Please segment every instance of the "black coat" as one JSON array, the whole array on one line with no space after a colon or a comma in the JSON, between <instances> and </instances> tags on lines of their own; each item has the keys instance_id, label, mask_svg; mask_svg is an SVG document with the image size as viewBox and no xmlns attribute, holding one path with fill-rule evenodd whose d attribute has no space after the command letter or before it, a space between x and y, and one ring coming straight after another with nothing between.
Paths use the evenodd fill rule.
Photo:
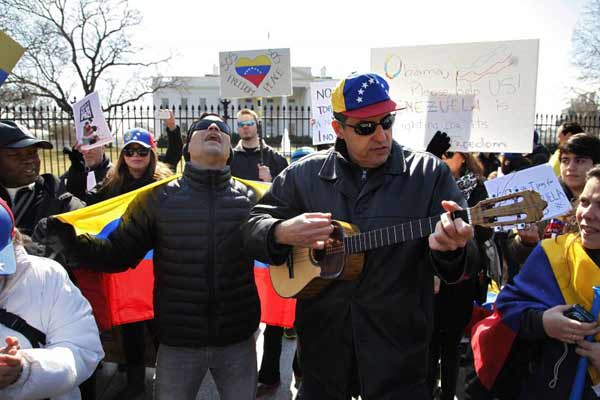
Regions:
<instances>
[{"instance_id":1,"label":"black coat","mask_svg":"<svg viewBox=\"0 0 600 400\"><path fill-rule=\"evenodd\" d=\"M188 163L181 178L142 193L130 204L118 228L105 240L94 238L88 235L79 236L76 242L67 244L67 253L76 263L96 270L116 272L135 267L150 249L154 249L154 308L159 327L159 341L165 345L187 347L224 346L245 340L257 330L260 316L260 306L254 281L253 260L242 252L240 225L244 222L253 203L253 193L240 183L233 180L228 167L221 171L201 170Z\"/></svg>"},{"instance_id":2,"label":"black coat","mask_svg":"<svg viewBox=\"0 0 600 400\"><path fill-rule=\"evenodd\" d=\"M248 150L243 147L240 140L237 146L233 150L233 157L230 163L232 175L239 178L251 180L259 180L258 170L257 166L261 163L261 153L259 148ZM273 179L283 171L288 165L287 160L268 146L264 145L262 150L263 158L263 164L269 167L270 173Z\"/></svg>"},{"instance_id":3,"label":"black coat","mask_svg":"<svg viewBox=\"0 0 600 400\"><path fill-rule=\"evenodd\" d=\"M465 250L448 253L430 252L426 238L368 251L363 271L356 281L335 281L316 298L297 301L295 326L299 335L303 373L322 384L332 397L341 397L355 384L349 374L355 356L363 399L431 399L426 383L428 346L432 330L433 268L447 281L459 280L468 264L479 262L475 244L471 241ZM331 212L334 219L356 224L362 232L443 213L441 200L453 200L464 206L465 202L447 166L431 154L409 151L394 142L390 156L383 166L365 173L349 160L344 142L338 141L334 149L309 155L288 168L274 180L270 190L253 209L244 230L245 244L260 261L276 265L284 263L290 248L269 242L275 223L305 212Z\"/></svg>"}]
</instances>

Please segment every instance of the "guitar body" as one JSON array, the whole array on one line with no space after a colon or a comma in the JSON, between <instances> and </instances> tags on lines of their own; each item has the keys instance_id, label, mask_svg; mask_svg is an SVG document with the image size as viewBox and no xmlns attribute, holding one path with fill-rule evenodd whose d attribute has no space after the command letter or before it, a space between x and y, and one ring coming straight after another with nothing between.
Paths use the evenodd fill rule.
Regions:
<instances>
[{"instance_id":1,"label":"guitar body","mask_svg":"<svg viewBox=\"0 0 600 400\"><path fill-rule=\"evenodd\" d=\"M290 261L281 265L272 265L269 269L273 287L280 296L286 298L294 297L299 298L311 298L318 294L334 280L351 280L356 279L363 269L364 253L347 254L339 247L343 245L343 238L354 235L360 232L356 226L340 221L333 221L334 230L323 251L299 247L294 247L291 254Z\"/></svg>"}]
</instances>

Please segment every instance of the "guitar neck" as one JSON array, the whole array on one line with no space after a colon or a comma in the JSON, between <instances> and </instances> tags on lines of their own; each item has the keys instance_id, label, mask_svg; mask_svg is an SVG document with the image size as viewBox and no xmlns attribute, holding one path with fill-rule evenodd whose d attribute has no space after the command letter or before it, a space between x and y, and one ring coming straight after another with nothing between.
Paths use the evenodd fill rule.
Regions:
<instances>
[{"instance_id":1,"label":"guitar neck","mask_svg":"<svg viewBox=\"0 0 600 400\"><path fill-rule=\"evenodd\" d=\"M441 219L440 215L408 222L361 233L344 238L344 253L350 254L363 252L381 247L402 243L408 241L425 237L434 232L436 224ZM452 219L461 218L468 223L471 224L470 209L464 209L452 213Z\"/></svg>"}]
</instances>

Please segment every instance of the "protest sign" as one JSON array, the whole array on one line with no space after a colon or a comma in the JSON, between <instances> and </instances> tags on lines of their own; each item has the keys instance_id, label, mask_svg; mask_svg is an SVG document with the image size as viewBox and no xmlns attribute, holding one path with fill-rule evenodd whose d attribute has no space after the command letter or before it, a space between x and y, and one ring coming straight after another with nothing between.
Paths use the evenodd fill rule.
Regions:
<instances>
[{"instance_id":1,"label":"protest sign","mask_svg":"<svg viewBox=\"0 0 600 400\"><path fill-rule=\"evenodd\" d=\"M271 97L292 95L292 78L290 54L290 49L266 49L262 50L219 52L220 72L220 96L228 98Z\"/></svg>"},{"instance_id":2,"label":"protest sign","mask_svg":"<svg viewBox=\"0 0 600 400\"><path fill-rule=\"evenodd\" d=\"M451 149L455 151L530 153L532 149L539 43L538 39L513 41L455 44L371 49L371 70L386 77L390 85L390 96L405 110L397 112L394 128L394 138L402 144L415 149L424 149L436 131L445 131L451 138Z\"/></svg>"},{"instance_id":3,"label":"protest sign","mask_svg":"<svg viewBox=\"0 0 600 400\"><path fill-rule=\"evenodd\" d=\"M527 190L533 190L539 193L548 204L544 212L544 220L567 214L571 211L572 206L551 167L548 163L521 170L492 180L487 180L484 184L488 193L488 198L500 196L518 191Z\"/></svg>"},{"instance_id":4,"label":"protest sign","mask_svg":"<svg viewBox=\"0 0 600 400\"><path fill-rule=\"evenodd\" d=\"M311 82L310 86L311 98L311 113L312 145L335 143L336 135L331 125L333 114L331 102L331 94L338 82L334 80L325 81Z\"/></svg>"},{"instance_id":5,"label":"protest sign","mask_svg":"<svg viewBox=\"0 0 600 400\"><path fill-rule=\"evenodd\" d=\"M20 58L24 54L25 49L5 33L1 31L0 32L0 86L3 84Z\"/></svg>"},{"instance_id":6,"label":"protest sign","mask_svg":"<svg viewBox=\"0 0 600 400\"><path fill-rule=\"evenodd\" d=\"M102 111L98 94L96 92L92 92L81 100L73 105L73 114L75 123L77 142L81 144L81 150L87 150L104 145L112 141L112 135L106 122Z\"/></svg>"}]
</instances>

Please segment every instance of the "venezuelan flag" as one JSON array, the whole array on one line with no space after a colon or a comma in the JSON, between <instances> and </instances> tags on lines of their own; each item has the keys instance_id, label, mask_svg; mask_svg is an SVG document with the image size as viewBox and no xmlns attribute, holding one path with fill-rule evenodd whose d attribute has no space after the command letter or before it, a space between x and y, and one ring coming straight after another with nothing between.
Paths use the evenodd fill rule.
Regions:
<instances>
[{"instance_id":1,"label":"venezuelan flag","mask_svg":"<svg viewBox=\"0 0 600 400\"><path fill-rule=\"evenodd\" d=\"M265 55L261 55L252 60L245 57L240 58L236 63L236 70L237 74L246 79L258 87L270 70L271 66L271 60Z\"/></svg>"},{"instance_id":2,"label":"venezuelan flag","mask_svg":"<svg viewBox=\"0 0 600 400\"><path fill-rule=\"evenodd\" d=\"M560 304L579 304L590 311L593 298L592 287L600 284L600 270L584 250L578 237L574 234L570 234L544 240L533 251L512 284L508 285L502 289L496 301L494 313L481 321L473 327L471 341L476 371L481 383L490 390L503 367L519 332L522 313L528 309L545 310ZM594 384L600 382L600 377L591 367L588 372Z\"/></svg>"},{"instance_id":3,"label":"venezuelan flag","mask_svg":"<svg viewBox=\"0 0 600 400\"><path fill-rule=\"evenodd\" d=\"M152 257L154 252L150 250L136 268L117 273L104 273L81 268L74 271L78 286L92 305L95 317L101 330L106 330L118 325L151 319L154 317L153 304L153 291L154 281ZM146 191L180 177L177 175L136 190L91 206L56 216L61 220L74 226L77 234L88 233L100 238L106 238L121 222L121 217L125 212L130 202L140 193ZM262 321L274 325L288 327L293 326L295 311L295 299L281 299L272 288L267 265L258 263L258 267L255 267L255 279L261 301ZM259 199L268 189L271 184L237 179L252 189Z\"/></svg>"},{"instance_id":4,"label":"venezuelan flag","mask_svg":"<svg viewBox=\"0 0 600 400\"><path fill-rule=\"evenodd\" d=\"M1 31L0 32L0 86L3 84L20 58L24 54L25 49L5 33Z\"/></svg>"}]
</instances>

